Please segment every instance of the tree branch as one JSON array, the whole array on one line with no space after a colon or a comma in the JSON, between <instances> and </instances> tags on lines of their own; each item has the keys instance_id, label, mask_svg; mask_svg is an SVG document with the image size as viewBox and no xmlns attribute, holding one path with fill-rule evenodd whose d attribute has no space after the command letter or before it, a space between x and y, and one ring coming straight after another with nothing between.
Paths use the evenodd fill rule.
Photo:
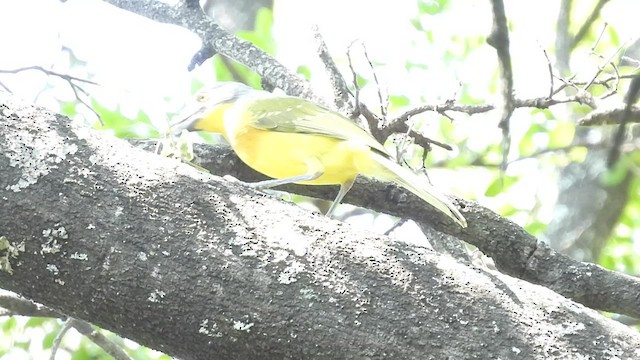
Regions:
<instances>
[{"instance_id":1,"label":"tree branch","mask_svg":"<svg viewBox=\"0 0 640 360\"><path fill-rule=\"evenodd\" d=\"M289 95L298 96L322 103L325 101L314 94L308 82L289 70L272 57L249 42L240 39L223 29L204 13L200 7L189 6L184 0L173 6L154 0L104 0L109 4L159 22L177 25L193 32L202 39L203 47L197 56L200 63L217 52L247 66L253 70L269 83L281 89Z\"/></svg>"},{"instance_id":2,"label":"tree branch","mask_svg":"<svg viewBox=\"0 0 640 360\"><path fill-rule=\"evenodd\" d=\"M500 117L499 127L502 131L503 136L502 145L503 152L502 161L502 170L506 169L511 141L510 132L510 118L515 108L514 97L514 89L512 65L509 47L509 35L504 5L502 0L491 0L493 13L493 23L491 32L487 39L487 43L496 49L499 62L500 76L501 106L498 108Z\"/></svg>"},{"instance_id":3,"label":"tree branch","mask_svg":"<svg viewBox=\"0 0 640 360\"><path fill-rule=\"evenodd\" d=\"M544 286L585 305L597 309L640 317L640 299L633 297L634 291L619 292L615 289L623 288L640 290L640 280L590 264L578 262L553 250L517 225L477 203L449 196L459 206L469 225L467 229L462 229L438 211L429 206L409 192L388 183L382 183L360 177L345 198L343 202L410 220L465 241L477 247L486 255L493 259L498 269L506 274ZM218 175L229 174L244 181L252 182L265 180L265 176L244 165L231 149L225 146L195 145L194 150L196 164ZM331 201L334 197L336 189L332 187L316 186L289 185L277 188L289 192Z\"/></svg>"},{"instance_id":4,"label":"tree branch","mask_svg":"<svg viewBox=\"0 0 640 360\"><path fill-rule=\"evenodd\" d=\"M347 116L351 116L354 111L353 107L350 102L350 92L346 82L333 59L323 38L316 24L312 27L318 55L325 68L326 72L331 83L334 94L334 102L335 106L339 111Z\"/></svg>"},{"instance_id":5,"label":"tree branch","mask_svg":"<svg viewBox=\"0 0 640 360\"><path fill-rule=\"evenodd\" d=\"M595 21L599 18L601 10L604 6L609 0L599 0L592 11L584 22L582 22L582 25L576 34L571 40L569 48L574 49L577 45L586 35Z\"/></svg>"},{"instance_id":6,"label":"tree branch","mask_svg":"<svg viewBox=\"0 0 640 360\"><path fill-rule=\"evenodd\" d=\"M578 120L577 125L582 126L590 126L613 125L620 124L621 118L626 109L626 105L611 109L602 109L594 110ZM630 106L627 123L640 123L640 107L636 106Z\"/></svg>"}]
</instances>

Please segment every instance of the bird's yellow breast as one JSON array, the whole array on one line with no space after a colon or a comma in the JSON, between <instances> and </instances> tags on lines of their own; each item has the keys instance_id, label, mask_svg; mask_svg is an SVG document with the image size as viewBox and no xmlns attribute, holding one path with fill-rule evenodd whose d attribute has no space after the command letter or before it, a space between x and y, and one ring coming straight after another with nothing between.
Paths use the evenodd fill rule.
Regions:
<instances>
[{"instance_id":1,"label":"bird's yellow breast","mask_svg":"<svg viewBox=\"0 0 640 360\"><path fill-rule=\"evenodd\" d=\"M249 125L238 129L234 134L227 134L228 138L238 155L244 162L255 170L273 178L285 178L297 176L308 173L310 164L321 164L324 172L320 177L314 180L302 182L304 184L327 185L334 184L342 184L355 178L358 173L366 173L365 169L374 165L368 147L350 141L324 136L300 133L277 132L253 128Z\"/></svg>"}]
</instances>

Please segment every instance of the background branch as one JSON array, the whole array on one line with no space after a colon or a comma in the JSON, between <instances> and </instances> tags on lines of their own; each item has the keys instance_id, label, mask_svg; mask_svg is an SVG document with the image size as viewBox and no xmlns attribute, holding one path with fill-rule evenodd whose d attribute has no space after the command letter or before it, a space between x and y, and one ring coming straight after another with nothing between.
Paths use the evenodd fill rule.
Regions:
<instances>
[{"instance_id":1,"label":"background branch","mask_svg":"<svg viewBox=\"0 0 640 360\"><path fill-rule=\"evenodd\" d=\"M264 80L288 94L305 98L321 103L327 102L314 94L308 82L286 68L272 57L249 42L238 38L226 31L205 14L200 7L190 6L182 0L173 6L154 0L104 0L108 3L120 8L159 22L177 25L193 32L199 36L203 44L203 50L198 54L200 63L215 53L219 53L247 66L260 75Z\"/></svg>"},{"instance_id":2,"label":"background branch","mask_svg":"<svg viewBox=\"0 0 640 360\"><path fill-rule=\"evenodd\" d=\"M354 110L350 102L350 92L347 83L339 70L330 53L317 25L313 25L312 30L316 44L318 55L324 66L333 90L334 96L334 103L339 112L349 117L353 116Z\"/></svg>"},{"instance_id":3,"label":"background branch","mask_svg":"<svg viewBox=\"0 0 640 360\"><path fill-rule=\"evenodd\" d=\"M509 35L504 5L502 0L491 0L493 13L493 23L491 32L487 39L487 43L496 49L499 61L500 77L499 86L501 93L501 106L498 107L500 120L498 125L501 130L503 135L502 146L502 170L506 169L511 141L510 132L510 119L515 107L513 96L513 75L511 58L509 50Z\"/></svg>"}]
</instances>

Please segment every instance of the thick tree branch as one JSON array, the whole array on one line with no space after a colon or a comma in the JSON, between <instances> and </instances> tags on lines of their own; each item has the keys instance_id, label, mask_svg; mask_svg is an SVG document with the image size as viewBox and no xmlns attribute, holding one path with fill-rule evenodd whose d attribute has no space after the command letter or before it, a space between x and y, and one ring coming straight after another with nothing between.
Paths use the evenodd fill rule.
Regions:
<instances>
[{"instance_id":1,"label":"thick tree branch","mask_svg":"<svg viewBox=\"0 0 640 360\"><path fill-rule=\"evenodd\" d=\"M639 334L547 290L490 271L474 269L443 256L350 227L202 173L171 160L128 147L124 142L76 126L67 118L21 104L0 93L0 234L13 244L24 243L24 250L13 261L13 274L0 271L0 283L7 288L75 318L86 320L174 356L193 359L300 358L385 358L424 359L425 353L434 358L511 358L546 359L549 355L586 357L607 352L632 356L640 346ZM466 202L470 230L456 233L467 240L472 233L483 233L497 244L506 238L522 236L521 231L500 234L501 218L480 219L481 211ZM540 256L530 256L532 266L549 256L538 246ZM451 231L443 219L434 219L437 229ZM626 293L639 293L622 286Z\"/></svg>"},{"instance_id":2,"label":"thick tree branch","mask_svg":"<svg viewBox=\"0 0 640 360\"><path fill-rule=\"evenodd\" d=\"M529 234L517 225L474 202L452 198L460 207L470 227L462 229L445 216L410 193L391 184L382 183L363 178L358 178L355 185L345 197L344 202L414 221L465 241L477 247L485 254L493 259L498 269L505 273L549 288L569 298L593 308L640 317L640 299L634 295L640 292L640 279L604 269L597 265L578 262L553 250ZM195 146L195 163L216 174L221 175L229 174L242 180L251 182L265 180L264 176L247 167L233 152L230 148L223 146ZM334 199L336 190L332 187L290 185L280 188L285 191L328 200ZM616 289L636 290L620 292Z\"/></svg>"}]
</instances>

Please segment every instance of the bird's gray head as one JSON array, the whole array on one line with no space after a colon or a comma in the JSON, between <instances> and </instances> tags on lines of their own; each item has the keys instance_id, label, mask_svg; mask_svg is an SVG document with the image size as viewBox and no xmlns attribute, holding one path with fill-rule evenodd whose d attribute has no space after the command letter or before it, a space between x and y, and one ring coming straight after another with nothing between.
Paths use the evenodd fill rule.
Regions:
<instances>
[{"instance_id":1,"label":"bird's gray head","mask_svg":"<svg viewBox=\"0 0 640 360\"><path fill-rule=\"evenodd\" d=\"M171 128L174 134L179 134L183 129L190 130L199 130L196 126L201 119L211 113L221 105L235 102L249 96L253 97L257 97L269 94L263 91L254 89L241 83L235 82L218 82L210 86L204 88L196 93L194 99L191 103L186 105L184 110L176 117L176 121L171 123Z\"/></svg>"}]
</instances>

